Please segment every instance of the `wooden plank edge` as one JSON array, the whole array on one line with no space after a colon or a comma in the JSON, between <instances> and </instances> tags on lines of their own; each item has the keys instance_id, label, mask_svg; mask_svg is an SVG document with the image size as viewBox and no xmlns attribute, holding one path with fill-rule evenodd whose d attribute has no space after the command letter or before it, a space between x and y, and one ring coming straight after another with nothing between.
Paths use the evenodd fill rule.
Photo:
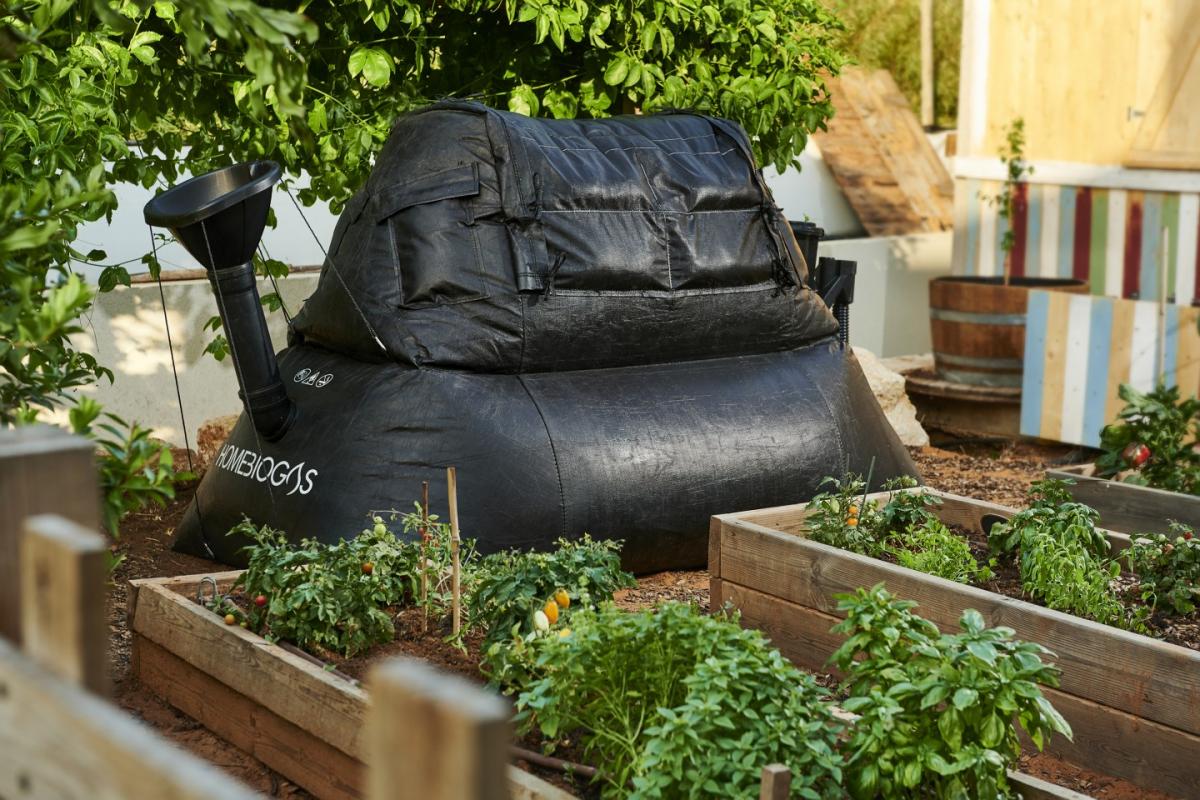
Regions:
<instances>
[{"instance_id":1,"label":"wooden plank edge","mask_svg":"<svg viewBox=\"0 0 1200 800\"><path fill-rule=\"evenodd\" d=\"M1200 781L1200 762L1193 756L1200 751L1200 737L1175 728L1054 689L1043 688L1043 694L1074 727L1074 742L1060 736L1051 737L1045 751L1080 766L1127 780L1140 786L1159 790L1182 797L1190 796ZM802 668L838 674L826 661L845 638L829 631L840 619L820 610L787 601L723 579L725 597L741 612L743 626L762 630L785 656Z\"/></svg>"},{"instance_id":2,"label":"wooden plank edge","mask_svg":"<svg viewBox=\"0 0 1200 800\"><path fill-rule=\"evenodd\" d=\"M207 729L318 797L334 800L357 800L365 783L362 764L311 733L274 713L260 703L233 689L142 635L135 633L133 639L133 667L135 676L144 686Z\"/></svg>"},{"instance_id":3,"label":"wooden plank edge","mask_svg":"<svg viewBox=\"0 0 1200 800\"><path fill-rule=\"evenodd\" d=\"M10 797L23 796L125 797L170 798L174 800L210 800L215 797L239 800L259 797L254 792L206 762L172 745L138 720L106 700L52 676L17 651L11 644L0 638L0 697L5 725L0 726L0 792Z\"/></svg>"},{"instance_id":4,"label":"wooden plank edge","mask_svg":"<svg viewBox=\"0 0 1200 800\"><path fill-rule=\"evenodd\" d=\"M975 608L983 612L991 625L1006 625L1052 649L1077 668L1067 670L1068 688L1074 691L1091 684L1088 675L1124 675L1125 683L1110 682L1129 696L1097 692L1092 698L1100 703L1200 735L1200 718L1189 709L1200 694L1200 652L971 586L965 585L735 519L723 521L723 579L746 584L749 573L753 571L758 590L804 606L814 599L820 609L834 614L834 603L828 594L838 589L831 585L796 595L791 584L811 585L807 576L794 576L792 581L761 581L761 576L778 573L779 558L755 571L745 563L756 539L765 548L795 552L814 574L862 572L863 579L853 585L835 579L843 592L881 582L910 587L900 594L921 603L921 591L926 593L924 614L945 630L956 630L960 609ZM1065 636L1080 642L1102 640L1122 654L1122 660L1101 663L1070 651L1063 651L1059 645ZM1031 636L1028 630L1044 630L1045 636ZM1145 697L1153 699L1150 711L1145 708ZM936 606L947 606L943 614Z\"/></svg>"},{"instance_id":5,"label":"wooden plank edge","mask_svg":"<svg viewBox=\"0 0 1200 800\"><path fill-rule=\"evenodd\" d=\"M1021 772L1009 770L1008 777L1011 784L1017 788L1023 800L1091 800L1091 796L1063 787Z\"/></svg>"},{"instance_id":6,"label":"wooden plank edge","mask_svg":"<svg viewBox=\"0 0 1200 800\"><path fill-rule=\"evenodd\" d=\"M197 675L233 694L243 698L253 695L231 686L172 651L170 641L160 642L142 632L146 629L144 612L139 625L136 609L142 605L143 592L154 592L160 600L168 600L192 612L192 607L205 616L212 616L211 624L219 634L251 639L251 646L263 647L261 638L239 628L224 626L216 616L208 614L185 596L176 594L170 587L198 585L200 576L182 576L169 579L147 579L130 582L131 603L129 611L135 621L130 627L134 634L132 667L139 675L153 666L140 664L142 655L155 648L174 659ZM514 800L571 800L573 796L530 773L510 765L508 776ZM364 715L367 701L365 691L329 674L312 663L280 648L273 648L272 656L277 657L289 667L311 676L316 675L325 680L339 682L354 694L354 699L361 703ZM207 727L299 784L306 785L283 760L282 756L272 756L274 763L243 746L175 702L168 694L166 685L163 692L154 687L156 692ZM355 753L346 753L343 749L276 713L258 700L247 700L261 709L261 714L268 714L345 757L359 763ZM255 694L256 679L263 676L239 671L244 678L244 687ZM219 581L221 575L237 575L241 572L215 574Z\"/></svg>"},{"instance_id":7,"label":"wooden plank edge","mask_svg":"<svg viewBox=\"0 0 1200 800\"><path fill-rule=\"evenodd\" d=\"M361 731L366 695L362 688L330 673L310 661L271 644L261 637L237 626L227 626L215 615L188 598L158 584L148 583L139 586L132 630L190 663L239 693L257 698L264 707L307 730L351 757L361 757ZM274 680L263 681L271 671L275 672Z\"/></svg>"}]
</instances>

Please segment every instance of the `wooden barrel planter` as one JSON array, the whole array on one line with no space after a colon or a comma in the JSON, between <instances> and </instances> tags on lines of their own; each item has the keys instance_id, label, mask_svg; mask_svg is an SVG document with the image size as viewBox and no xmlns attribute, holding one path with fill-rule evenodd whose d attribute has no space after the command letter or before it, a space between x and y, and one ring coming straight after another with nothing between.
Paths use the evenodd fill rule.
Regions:
<instances>
[{"instance_id":1,"label":"wooden barrel planter","mask_svg":"<svg viewBox=\"0 0 1200 800\"><path fill-rule=\"evenodd\" d=\"M1012 277L1006 285L1002 277L953 276L933 279L930 283L930 314L935 371L940 379L954 383L983 386L1020 388L1022 381L1026 314L1029 291L1037 288L1076 293L1087 293L1089 289L1087 282L1075 279Z\"/></svg>"}]
</instances>

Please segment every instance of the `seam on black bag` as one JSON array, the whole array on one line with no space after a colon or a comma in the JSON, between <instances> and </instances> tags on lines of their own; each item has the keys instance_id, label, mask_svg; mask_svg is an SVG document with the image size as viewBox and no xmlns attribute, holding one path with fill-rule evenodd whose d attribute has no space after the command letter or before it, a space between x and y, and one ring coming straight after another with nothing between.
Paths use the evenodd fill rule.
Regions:
<instances>
[{"instance_id":1,"label":"seam on black bag","mask_svg":"<svg viewBox=\"0 0 1200 800\"><path fill-rule=\"evenodd\" d=\"M523 375L519 374L516 376L533 404L543 424L551 450L552 456L554 462L558 484L560 503L561 529L561 536L567 537L567 520L564 489L559 461L553 437L540 406L527 384Z\"/></svg>"}]
</instances>

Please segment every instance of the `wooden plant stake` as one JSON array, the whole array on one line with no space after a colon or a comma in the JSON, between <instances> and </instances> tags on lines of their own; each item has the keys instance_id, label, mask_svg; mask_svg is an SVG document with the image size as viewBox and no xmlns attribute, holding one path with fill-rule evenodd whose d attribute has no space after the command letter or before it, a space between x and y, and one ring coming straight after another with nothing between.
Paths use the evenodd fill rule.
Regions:
<instances>
[{"instance_id":1,"label":"wooden plant stake","mask_svg":"<svg viewBox=\"0 0 1200 800\"><path fill-rule=\"evenodd\" d=\"M447 472L448 491L451 533L452 577L452 634L459 634L461 626L461 604L459 538L459 529L457 499L456 472L455 467L448 467Z\"/></svg>"},{"instance_id":2,"label":"wooden plant stake","mask_svg":"<svg viewBox=\"0 0 1200 800\"><path fill-rule=\"evenodd\" d=\"M422 481L422 499L421 503L422 525L420 530L421 538L421 576L420 599L423 611L422 629L423 633L428 631L428 585L429 579L428 550L427 545L429 537L429 481Z\"/></svg>"},{"instance_id":3,"label":"wooden plant stake","mask_svg":"<svg viewBox=\"0 0 1200 800\"><path fill-rule=\"evenodd\" d=\"M760 795L760 800L786 800L790 797L791 771L787 766L779 764L771 764L764 767L761 774Z\"/></svg>"}]
</instances>

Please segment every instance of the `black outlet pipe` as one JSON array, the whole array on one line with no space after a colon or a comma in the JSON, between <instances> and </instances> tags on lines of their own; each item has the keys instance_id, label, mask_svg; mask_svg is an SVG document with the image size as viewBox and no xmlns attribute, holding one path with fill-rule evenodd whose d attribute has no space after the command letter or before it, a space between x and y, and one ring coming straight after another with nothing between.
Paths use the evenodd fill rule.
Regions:
<instances>
[{"instance_id":1,"label":"black outlet pipe","mask_svg":"<svg viewBox=\"0 0 1200 800\"><path fill-rule=\"evenodd\" d=\"M231 166L193 178L156 196L144 207L144 218L148 225L168 228L193 257L205 267L215 295L244 405L258 434L269 441L280 439L292 425L297 412L282 380L259 297L252 260L264 230L270 206L271 190L281 177L280 165L267 160Z\"/></svg>"}]
</instances>

